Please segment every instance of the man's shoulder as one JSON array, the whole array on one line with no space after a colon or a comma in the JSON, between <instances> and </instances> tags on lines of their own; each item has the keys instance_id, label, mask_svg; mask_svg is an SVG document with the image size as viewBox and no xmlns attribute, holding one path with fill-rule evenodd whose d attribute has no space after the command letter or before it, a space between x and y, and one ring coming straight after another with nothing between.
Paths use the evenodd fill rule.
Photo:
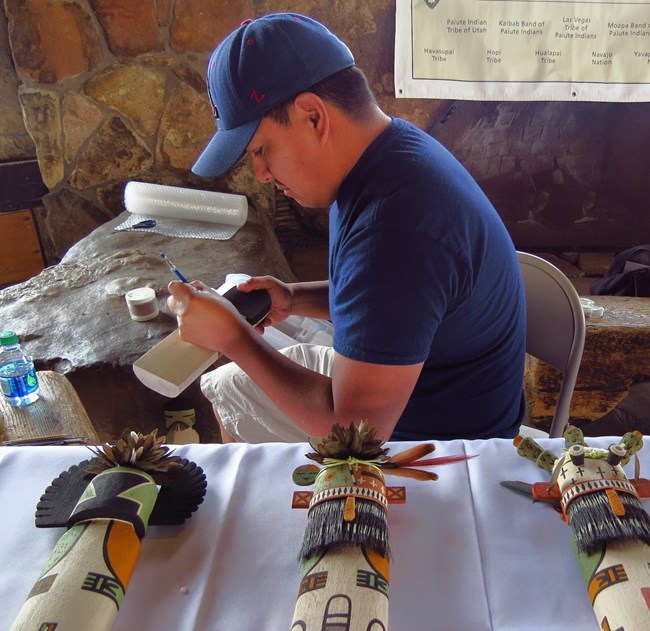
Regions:
<instances>
[{"instance_id":1,"label":"man's shoulder","mask_svg":"<svg viewBox=\"0 0 650 631\"><path fill-rule=\"evenodd\" d=\"M387 139L391 142L398 144L415 143L418 145L434 147L441 146L439 142L432 136L414 124L404 119L398 118L393 118L388 129Z\"/></svg>"}]
</instances>

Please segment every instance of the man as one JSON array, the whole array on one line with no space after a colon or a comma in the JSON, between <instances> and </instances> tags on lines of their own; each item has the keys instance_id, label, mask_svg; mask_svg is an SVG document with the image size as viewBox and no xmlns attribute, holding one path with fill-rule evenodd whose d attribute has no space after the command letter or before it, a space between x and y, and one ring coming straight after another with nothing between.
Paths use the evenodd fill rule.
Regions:
<instances>
[{"instance_id":1,"label":"man","mask_svg":"<svg viewBox=\"0 0 650 631\"><path fill-rule=\"evenodd\" d=\"M263 325L273 325L291 314L331 319L335 329L333 349L299 345L281 353L270 347L230 304L201 283L171 283L169 305L178 319L182 339L222 352L234 362L202 378L202 390L212 401L225 437L252 442L298 440L328 434L333 424L368 421L384 439L405 440L514 437L524 410L522 387L525 335L524 295L515 249L497 213L468 173L438 142L408 123L382 113L347 47L325 27L307 17L293 14L273 14L242 24L217 47L208 66L208 87L219 129L193 168L198 175L215 176L227 172L245 152L259 182L273 184L305 207L330 208L329 281L286 284L270 277L258 277L238 286L243 291L264 288L272 295L272 310Z\"/></svg>"}]
</instances>

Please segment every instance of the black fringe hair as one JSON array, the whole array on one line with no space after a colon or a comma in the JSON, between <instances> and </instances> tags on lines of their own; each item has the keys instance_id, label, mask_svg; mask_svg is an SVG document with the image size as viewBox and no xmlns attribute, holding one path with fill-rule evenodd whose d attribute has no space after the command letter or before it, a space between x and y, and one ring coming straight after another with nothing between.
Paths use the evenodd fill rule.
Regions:
<instances>
[{"instance_id":1,"label":"black fringe hair","mask_svg":"<svg viewBox=\"0 0 650 631\"><path fill-rule=\"evenodd\" d=\"M360 498L355 498L355 517L353 521L344 521L344 513L346 498L325 501L313 507L309 512L308 520L299 557L302 562L315 555L321 555L332 547L366 547L385 557L389 554L387 519L385 510L376 502Z\"/></svg>"},{"instance_id":2,"label":"black fringe hair","mask_svg":"<svg viewBox=\"0 0 650 631\"><path fill-rule=\"evenodd\" d=\"M625 514L619 517L613 513L605 492L593 492L575 498L567 508L567 513L570 519L570 524L573 529L578 550L587 554L595 552L605 544L612 541L641 540L650 546L650 518L638 499L632 495L625 493L619 493L619 497L625 510Z\"/></svg>"}]
</instances>

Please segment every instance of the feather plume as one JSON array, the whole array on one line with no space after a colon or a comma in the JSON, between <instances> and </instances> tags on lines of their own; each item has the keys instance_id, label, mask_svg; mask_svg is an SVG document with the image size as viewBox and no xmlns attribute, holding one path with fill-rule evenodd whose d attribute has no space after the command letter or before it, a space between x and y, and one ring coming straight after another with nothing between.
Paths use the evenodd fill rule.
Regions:
<instances>
[{"instance_id":1,"label":"feather plume","mask_svg":"<svg viewBox=\"0 0 650 631\"><path fill-rule=\"evenodd\" d=\"M397 468L389 468L384 472L388 475L393 475L395 476L409 478L421 481L434 481L438 479L438 474L431 472L421 470L402 467Z\"/></svg>"},{"instance_id":2,"label":"feather plume","mask_svg":"<svg viewBox=\"0 0 650 631\"><path fill-rule=\"evenodd\" d=\"M422 460L419 460L414 462L408 463L411 466L415 466L419 467L424 466L439 466L453 463L466 461L470 459L475 458L477 454L471 455L463 455L445 456Z\"/></svg>"},{"instance_id":3,"label":"feather plume","mask_svg":"<svg viewBox=\"0 0 650 631\"><path fill-rule=\"evenodd\" d=\"M384 464L384 466L401 466L416 461L431 453L435 450L435 445L431 443L427 443L423 444L419 444L399 452L388 459Z\"/></svg>"}]
</instances>

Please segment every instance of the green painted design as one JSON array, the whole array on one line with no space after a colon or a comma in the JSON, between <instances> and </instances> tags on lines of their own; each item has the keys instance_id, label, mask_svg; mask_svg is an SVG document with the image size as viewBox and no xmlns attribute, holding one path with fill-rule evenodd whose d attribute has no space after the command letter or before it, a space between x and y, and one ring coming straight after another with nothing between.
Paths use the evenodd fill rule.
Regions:
<instances>
[{"instance_id":1,"label":"green painted design","mask_svg":"<svg viewBox=\"0 0 650 631\"><path fill-rule=\"evenodd\" d=\"M570 426L563 434L567 447L574 445L588 446L584 440L584 436L583 431L576 427Z\"/></svg>"},{"instance_id":2,"label":"green painted design","mask_svg":"<svg viewBox=\"0 0 650 631\"><path fill-rule=\"evenodd\" d=\"M591 554L588 554L580 551L577 546L575 536L572 535L571 540L571 544L575 553L582 576L586 585L588 585L592 577L600 565L606 552L606 546L602 546L599 550Z\"/></svg>"},{"instance_id":3,"label":"green painted design","mask_svg":"<svg viewBox=\"0 0 650 631\"><path fill-rule=\"evenodd\" d=\"M87 528L89 524L79 524L74 526L63 534L52 551L44 567L40 576L44 576L62 560L75 546Z\"/></svg>"},{"instance_id":4,"label":"green painted design","mask_svg":"<svg viewBox=\"0 0 650 631\"><path fill-rule=\"evenodd\" d=\"M143 480L141 484L133 486L127 490L119 494L118 497L126 498L136 502L139 506L137 514L144 524L147 529L149 519L152 512L158 496L158 488L152 477L144 472L129 468L123 467L117 467L112 470L117 472L126 471L139 474Z\"/></svg>"},{"instance_id":5,"label":"green painted design","mask_svg":"<svg viewBox=\"0 0 650 631\"><path fill-rule=\"evenodd\" d=\"M97 495L96 490L93 484L93 481L91 480L79 498L78 503L79 504L90 499L94 499Z\"/></svg>"},{"instance_id":6,"label":"green painted design","mask_svg":"<svg viewBox=\"0 0 650 631\"><path fill-rule=\"evenodd\" d=\"M117 466L103 471L94 477L88 485L71 514L68 525L93 520L111 520L116 519L131 523L134 527L138 536L142 539L145 535L148 526L148 522L156 502L158 494L158 488L152 477L146 473L133 468Z\"/></svg>"},{"instance_id":7,"label":"green painted design","mask_svg":"<svg viewBox=\"0 0 650 631\"><path fill-rule=\"evenodd\" d=\"M317 465L308 464L299 466L295 469L292 475L293 483L299 486L311 486L315 481L320 469Z\"/></svg>"},{"instance_id":8,"label":"green painted design","mask_svg":"<svg viewBox=\"0 0 650 631\"><path fill-rule=\"evenodd\" d=\"M325 555L327 553L324 551L319 554L318 553L313 555L304 561L301 572L301 579L313 571L314 568L318 565Z\"/></svg>"},{"instance_id":9,"label":"green painted design","mask_svg":"<svg viewBox=\"0 0 650 631\"><path fill-rule=\"evenodd\" d=\"M354 485L355 479L350 467L346 464L342 465L332 466L322 469L317 478L315 484L314 493L325 489L346 486L350 486Z\"/></svg>"},{"instance_id":10,"label":"green painted design","mask_svg":"<svg viewBox=\"0 0 650 631\"><path fill-rule=\"evenodd\" d=\"M385 578L380 574L368 571L363 569L358 569L356 577L356 583L357 587L367 588L379 592L388 598L389 592L389 585Z\"/></svg>"}]
</instances>

